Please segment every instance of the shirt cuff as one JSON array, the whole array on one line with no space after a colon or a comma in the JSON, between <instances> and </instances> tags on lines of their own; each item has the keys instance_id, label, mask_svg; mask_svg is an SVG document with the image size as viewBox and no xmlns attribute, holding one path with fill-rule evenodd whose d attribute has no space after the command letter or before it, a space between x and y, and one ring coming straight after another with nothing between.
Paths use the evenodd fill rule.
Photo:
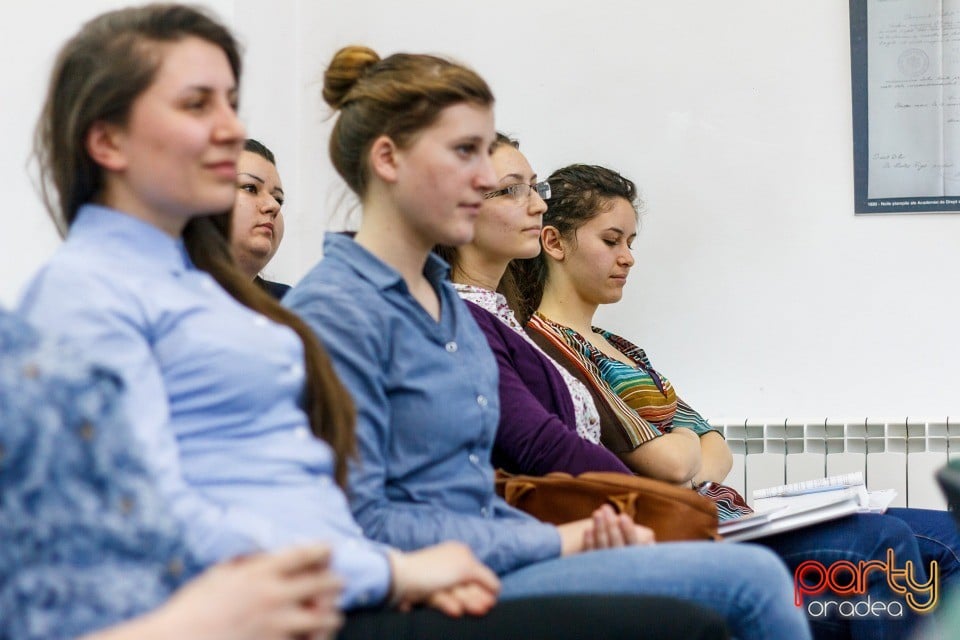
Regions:
<instances>
[{"instance_id":1,"label":"shirt cuff","mask_svg":"<svg viewBox=\"0 0 960 640\"><path fill-rule=\"evenodd\" d=\"M377 606L385 602L392 579L387 547L369 544L364 541L350 539L343 541L335 547L332 560L333 570L343 578L344 587L339 604L342 609L347 610L364 608Z\"/></svg>"}]
</instances>

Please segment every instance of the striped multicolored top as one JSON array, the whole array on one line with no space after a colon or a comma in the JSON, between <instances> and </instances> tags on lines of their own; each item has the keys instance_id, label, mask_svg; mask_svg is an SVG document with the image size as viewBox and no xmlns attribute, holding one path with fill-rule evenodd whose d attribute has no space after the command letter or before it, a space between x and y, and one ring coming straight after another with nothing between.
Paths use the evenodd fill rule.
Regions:
<instances>
[{"instance_id":1,"label":"striped multicolored top","mask_svg":"<svg viewBox=\"0 0 960 640\"><path fill-rule=\"evenodd\" d=\"M653 368L644 350L616 334L592 326L593 331L605 339L634 364L628 364L604 354L575 330L556 323L536 312L528 323L527 328L545 339L567 358L605 401L619 423L618 434L606 430L611 426L603 423L601 437L607 447L625 442L633 449L650 440L679 427L689 428L700 436L714 430L703 417L678 397L671 383ZM710 482L701 486L699 492L717 504L719 521L723 521L751 513L752 510L735 490L722 484Z\"/></svg>"},{"instance_id":2,"label":"striped multicolored top","mask_svg":"<svg viewBox=\"0 0 960 640\"><path fill-rule=\"evenodd\" d=\"M642 417L663 432L679 427L685 427L700 435L714 430L703 417L677 396L669 380L654 370L644 350L625 339L608 331L594 328L595 332L602 336L619 351L636 365L632 366L606 356L590 343L591 357L597 361L602 378L611 388L618 395Z\"/></svg>"},{"instance_id":3,"label":"striped multicolored top","mask_svg":"<svg viewBox=\"0 0 960 640\"><path fill-rule=\"evenodd\" d=\"M677 427L686 427L700 435L713 430L705 419L678 397L669 380L654 370L644 351L627 340L610 332L594 327L593 331L603 337L635 364L632 366L605 355L575 330L556 323L536 312L528 323L528 328L544 336L584 373L599 394L604 397L618 420L622 437L634 448Z\"/></svg>"}]
</instances>

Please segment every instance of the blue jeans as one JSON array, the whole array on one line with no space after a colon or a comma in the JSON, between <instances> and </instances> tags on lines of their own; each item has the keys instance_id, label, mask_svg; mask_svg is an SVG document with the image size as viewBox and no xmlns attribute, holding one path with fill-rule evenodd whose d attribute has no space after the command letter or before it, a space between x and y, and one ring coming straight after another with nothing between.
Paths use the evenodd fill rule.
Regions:
<instances>
[{"instance_id":1,"label":"blue jeans","mask_svg":"<svg viewBox=\"0 0 960 640\"><path fill-rule=\"evenodd\" d=\"M861 561L879 560L886 563L888 549L894 550L896 567L903 568L906 561L912 561L916 580L924 582L928 579L926 567L913 531L904 521L891 515L869 514L857 514L845 518L759 540L783 559L792 573L805 561L816 561L827 567L837 561L848 561L856 565ZM809 613L814 636L819 640L831 639L882 640L907 637L919 616L912 611L902 596L893 592L888 585L886 572L877 570L866 575L866 594L860 595L839 596L830 591L804 597L804 610ZM902 609L902 616L891 616L889 614L842 616L835 604L832 609L825 605L826 601L856 603L868 599L872 602L882 601L887 604L895 600ZM842 583L847 583L850 579L845 571L838 579Z\"/></svg>"},{"instance_id":2,"label":"blue jeans","mask_svg":"<svg viewBox=\"0 0 960 640\"><path fill-rule=\"evenodd\" d=\"M667 596L694 602L723 615L734 636L742 640L778 639L801 640L811 637L802 611L793 605L792 582L781 561L764 548L747 544L725 544L706 542L676 542L643 547L630 547L590 552L541 562L502 576L501 598L510 599L528 596L578 594L642 594ZM638 635L642 635L642 621L638 621Z\"/></svg>"},{"instance_id":3,"label":"blue jeans","mask_svg":"<svg viewBox=\"0 0 960 640\"><path fill-rule=\"evenodd\" d=\"M954 522L952 514L946 511L909 508L889 508L885 515L897 518L905 522L913 532L925 567L929 567L931 560L938 562L941 588L941 594L953 589L960 574L960 534Z\"/></svg>"}]
</instances>

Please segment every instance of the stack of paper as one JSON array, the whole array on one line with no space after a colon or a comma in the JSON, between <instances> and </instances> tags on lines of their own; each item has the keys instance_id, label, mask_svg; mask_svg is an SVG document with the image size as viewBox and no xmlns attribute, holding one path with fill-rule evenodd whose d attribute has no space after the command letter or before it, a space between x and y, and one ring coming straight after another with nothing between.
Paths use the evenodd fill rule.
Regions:
<instances>
[{"instance_id":1,"label":"stack of paper","mask_svg":"<svg viewBox=\"0 0 960 640\"><path fill-rule=\"evenodd\" d=\"M719 532L726 541L751 540L789 531L846 516L858 512L884 512L896 495L896 490L888 490L869 492L865 487L862 472L842 475L763 489L754 492L754 514L724 522L719 525Z\"/></svg>"}]
</instances>

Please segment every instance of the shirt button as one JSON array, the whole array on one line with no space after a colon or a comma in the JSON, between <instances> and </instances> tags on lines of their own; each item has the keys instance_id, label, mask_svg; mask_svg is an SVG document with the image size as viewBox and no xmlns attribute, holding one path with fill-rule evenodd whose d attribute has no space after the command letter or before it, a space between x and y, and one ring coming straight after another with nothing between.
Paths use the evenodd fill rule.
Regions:
<instances>
[{"instance_id":1,"label":"shirt button","mask_svg":"<svg viewBox=\"0 0 960 640\"><path fill-rule=\"evenodd\" d=\"M320 479L319 481L322 487L329 487L331 484L331 480L329 476L324 475Z\"/></svg>"},{"instance_id":2,"label":"shirt button","mask_svg":"<svg viewBox=\"0 0 960 640\"><path fill-rule=\"evenodd\" d=\"M120 500L119 506L121 513L125 515L129 515L133 511L135 504L134 499L128 496L124 497Z\"/></svg>"},{"instance_id":3,"label":"shirt button","mask_svg":"<svg viewBox=\"0 0 960 640\"><path fill-rule=\"evenodd\" d=\"M471 453L468 457L469 461L473 464L475 465L479 463L479 457L475 454Z\"/></svg>"},{"instance_id":4,"label":"shirt button","mask_svg":"<svg viewBox=\"0 0 960 640\"><path fill-rule=\"evenodd\" d=\"M302 365L298 364L294 364L289 367L289 373L297 377L302 376L304 371Z\"/></svg>"},{"instance_id":5,"label":"shirt button","mask_svg":"<svg viewBox=\"0 0 960 640\"><path fill-rule=\"evenodd\" d=\"M85 422L81 427L79 431L79 434L82 439L88 442L92 440L95 434L94 428L89 422Z\"/></svg>"},{"instance_id":6,"label":"shirt button","mask_svg":"<svg viewBox=\"0 0 960 640\"><path fill-rule=\"evenodd\" d=\"M477 401L478 405L482 407L486 407L488 404L488 399L483 395L478 395L477 397Z\"/></svg>"},{"instance_id":7,"label":"shirt button","mask_svg":"<svg viewBox=\"0 0 960 640\"><path fill-rule=\"evenodd\" d=\"M261 315L256 315L253 321L254 326L263 327L267 326L269 322L267 318Z\"/></svg>"},{"instance_id":8,"label":"shirt button","mask_svg":"<svg viewBox=\"0 0 960 640\"><path fill-rule=\"evenodd\" d=\"M203 279L200 284L202 288L208 291L213 291L216 287L215 283L211 280L207 279Z\"/></svg>"},{"instance_id":9,"label":"shirt button","mask_svg":"<svg viewBox=\"0 0 960 640\"><path fill-rule=\"evenodd\" d=\"M450 353L454 353L458 351L458 346L456 342L455 341L451 341L447 343L446 343L445 347L446 351Z\"/></svg>"},{"instance_id":10,"label":"shirt button","mask_svg":"<svg viewBox=\"0 0 960 640\"><path fill-rule=\"evenodd\" d=\"M295 436L301 439L305 440L309 438L311 434L310 430L302 426L295 429L294 432Z\"/></svg>"},{"instance_id":11,"label":"shirt button","mask_svg":"<svg viewBox=\"0 0 960 640\"><path fill-rule=\"evenodd\" d=\"M167 565L167 571L169 575L176 578L180 577L184 570L184 565L182 561L178 558L173 558Z\"/></svg>"}]
</instances>

